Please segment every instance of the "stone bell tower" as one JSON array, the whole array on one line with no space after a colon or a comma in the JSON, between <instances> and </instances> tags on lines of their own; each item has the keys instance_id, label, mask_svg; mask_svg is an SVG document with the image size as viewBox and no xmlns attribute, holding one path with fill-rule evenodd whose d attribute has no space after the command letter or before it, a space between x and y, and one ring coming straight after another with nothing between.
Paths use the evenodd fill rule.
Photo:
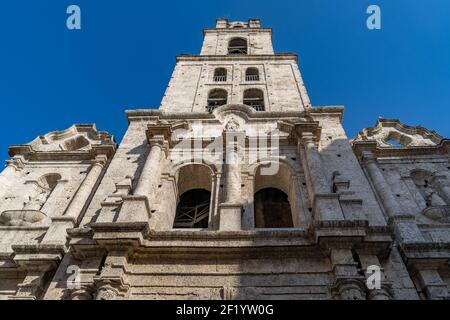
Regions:
<instances>
[{"instance_id":1,"label":"stone bell tower","mask_svg":"<svg viewBox=\"0 0 450 320\"><path fill-rule=\"evenodd\" d=\"M25 166L31 172L48 172L42 168L53 166L76 169L52 170L60 175L47 176L35 182L45 191L38 193L30 187L32 196L26 204L2 205L4 212L0 214L0 261L0 278L9 280L0 284L0 297L50 299L440 299L448 297L448 244L450 239L443 230L448 222L449 177L447 172L449 141L423 128L412 128L395 121L380 120L376 128L366 129L353 141L348 139L342 126L343 106L312 106L299 71L297 55L273 52L271 29L262 27L258 18L236 23L220 18L213 29L204 29L201 54L177 56L174 70L159 108L126 111L129 126L117 150L110 137L91 128L80 138L82 126L12 149L13 161L1 177L11 190L20 190L28 174L21 174L18 181L9 177ZM90 161L98 161L100 155L103 162L79 174L85 179L78 184L67 183L76 200L58 198L61 179L72 181L69 173L79 168L85 170ZM6 244L11 233L25 232L31 230L42 237L27 237L27 243ZM45 210L47 199L54 199L53 207L60 205L71 215L61 218L54 209ZM52 260L38 265L31 254L35 251ZM57 152L57 143L46 145L51 139L71 152ZM39 288L32 287L32 277L38 278ZM370 287L372 272L376 273L376 284ZM392 140L405 145L401 148L388 144ZM403 167L402 179L396 170Z\"/></svg>"}]
</instances>

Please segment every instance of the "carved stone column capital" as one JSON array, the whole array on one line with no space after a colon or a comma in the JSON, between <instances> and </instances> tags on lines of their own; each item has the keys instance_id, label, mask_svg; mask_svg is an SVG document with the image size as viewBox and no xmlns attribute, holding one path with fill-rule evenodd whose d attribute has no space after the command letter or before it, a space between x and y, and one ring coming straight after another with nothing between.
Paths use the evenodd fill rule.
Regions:
<instances>
[{"instance_id":1,"label":"carved stone column capital","mask_svg":"<svg viewBox=\"0 0 450 320\"><path fill-rule=\"evenodd\" d=\"M126 285L121 281L117 279L101 279L96 281L95 290L95 300L117 300L124 299L129 288L130 287Z\"/></svg>"},{"instance_id":2,"label":"carved stone column capital","mask_svg":"<svg viewBox=\"0 0 450 320\"><path fill-rule=\"evenodd\" d=\"M334 298L342 300L365 300L366 298L365 287L364 283L361 279L351 278L340 278L342 279L337 279L331 289L332 294Z\"/></svg>"},{"instance_id":3,"label":"carved stone column capital","mask_svg":"<svg viewBox=\"0 0 450 320\"><path fill-rule=\"evenodd\" d=\"M386 283L381 285L380 289L378 289L368 290L368 295L367 293L368 300L392 300L392 296L391 291L392 284L390 283Z\"/></svg>"},{"instance_id":4,"label":"carved stone column capital","mask_svg":"<svg viewBox=\"0 0 450 320\"><path fill-rule=\"evenodd\" d=\"M70 299L73 300L93 300L95 289L93 284L85 284L71 290L70 295Z\"/></svg>"},{"instance_id":5,"label":"carved stone column capital","mask_svg":"<svg viewBox=\"0 0 450 320\"><path fill-rule=\"evenodd\" d=\"M368 164L376 163L376 158L372 152L370 151L363 151L362 154L362 160L365 165L370 165Z\"/></svg>"},{"instance_id":6,"label":"carved stone column capital","mask_svg":"<svg viewBox=\"0 0 450 320\"><path fill-rule=\"evenodd\" d=\"M14 156L14 157L8 160L6 160L6 166L8 167L12 167L17 171L18 171L22 170L25 166L24 162L25 162L24 158L21 156Z\"/></svg>"},{"instance_id":7,"label":"carved stone column capital","mask_svg":"<svg viewBox=\"0 0 450 320\"><path fill-rule=\"evenodd\" d=\"M316 146L315 145L316 136L311 132L302 132L300 136L300 143L305 147L312 145Z\"/></svg>"}]
</instances>

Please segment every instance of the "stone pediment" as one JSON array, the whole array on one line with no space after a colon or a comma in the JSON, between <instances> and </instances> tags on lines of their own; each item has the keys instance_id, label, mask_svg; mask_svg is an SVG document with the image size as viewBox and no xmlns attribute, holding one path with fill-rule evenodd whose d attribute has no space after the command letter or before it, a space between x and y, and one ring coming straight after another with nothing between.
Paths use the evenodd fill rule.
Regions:
<instances>
[{"instance_id":1,"label":"stone pediment","mask_svg":"<svg viewBox=\"0 0 450 320\"><path fill-rule=\"evenodd\" d=\"M387 148L396 148L419 147L435 146L441 143L443 137L436 133L420 126L409 126L404 124L398 120L394 120L379 118L375 126L371 128L366 128L361 131L353 141L353 143L358 142L376 142L378 147Z\"/></svg>"},{"instance_id":2,"label":"stone pediment","mask_svg":"<svg viewBox=\"0 0 450 320\"><path fill-rule=\"evenodd\" d=\"M97 153L112 155L115 151L116 145L114 137L103 131L97 131L95 124L76 124L65 130L59 131L54 131L38 137L26 144L22 145L10 145L9 152L11 156L20 155L27 155L35 153L45 154L64 153L91 153L94 149L103 151Z\"/></svg>"}]
</instances>

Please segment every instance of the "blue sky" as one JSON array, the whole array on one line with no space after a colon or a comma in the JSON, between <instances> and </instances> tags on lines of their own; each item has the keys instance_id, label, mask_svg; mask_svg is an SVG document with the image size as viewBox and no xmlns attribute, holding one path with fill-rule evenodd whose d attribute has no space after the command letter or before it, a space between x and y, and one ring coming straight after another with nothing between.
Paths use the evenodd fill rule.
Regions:
<instances>
[{"instance_id":1,"label":"blue sky","mask_svg":"<svg viewBox=\"0 0 450 320\"><path fill-rule=\"evenodd\" d=\"M259 16L263 25L274 28L274 49L279 52L296 52L299 56L299 65L313 105L345 105L344 123L348 136L352 137L364 127L373 126L378 116L397 118L411 125L422 125L450 138L450 1L446 0L371 0L257 1L235 0L181 1L111 0L28 0L2 1L0 8L0 104L3 116L0 128L0 161L7 159L7 145L25 143L49 131L65 129L74 123L97 123L97 128L114 134L119 142L127 126L124 109L158 107L174 66L176 53L199 53L203 27L213 27L217 17L226 17L232 20L245 20ZM80 5L82 13L82 30L70 32L66 27L66 7L71 4ZM379 4L382 14L382 30L371 31L366 28L366 8L371 4Z\"/></svg>"}]
</instances>

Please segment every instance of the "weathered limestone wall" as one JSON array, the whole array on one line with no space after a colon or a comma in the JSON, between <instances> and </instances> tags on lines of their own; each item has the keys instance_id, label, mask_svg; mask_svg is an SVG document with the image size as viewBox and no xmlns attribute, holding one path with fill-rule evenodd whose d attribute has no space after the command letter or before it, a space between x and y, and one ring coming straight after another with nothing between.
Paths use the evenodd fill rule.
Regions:
<instances>
[{"instance_id":1,"label":"weathered limestone wall","mask_svg":"<svg viewBox=\"0 0 450 320\"><path fill-rule=\"evenodd\" d=\"M270 259L251 259L253 258L223 260L218 258L213 260L197 259L156 259L140 260L130 265L128 276L132 287L129 299L204 299L208 300L233 299L325 299L330 298L327 286L332 282L330 275L330 264L327 259L274 257Z\"/></svg>"},{"instance_id":2,"label":"weathered limestone wall","mask_svg":"<svg viewBox=\"0 0 450 320\"><path fill-rule=\"evenodd\" d=\"M314 119L320 122L321 129L321 138L319 144L319 149L320 153L326 173L325 174L330 184L330 193L333 182L333 172L340 172L338 178L349 182L349 188L344 191L348 194L342 194L340 202L344 212L345 219L354 220L363 220L367 219L371 225L377 225L382 226L386 225L386 220L374 195L368 180L360 166L356 157L352 151L351 145L345 133L338 115L317 114L311 113Z\"/></svg>"},{"instance_id":3,"label":"weathered limestone wall","mask_svg":"<svg viewBox=\"0 0 450 320\"><path fill-rule=\"evenodd\" d=\"M218 88L228 90L228 103L237 104L243 104L243 94L246 89L254 88L262 90L264 94L265 107L266 111L301 111L310 104L303 81L294 56L287 56L274 59L261 60L250 57L236 61L224 58L221 62L205 58L198 61L190 61L185 58L177 63L162 101L161 110L173 112L202 112L206 110L208 95L211 90ZM250 67L258 68L261 81L245 81L245 70ZM213 82L214 69L221 67L227 69L227 82Z\"/></svg>"},{"instance_id":4,"label":"weathered limestone wall","mask_svg":"<svg viewBox=\"0 0 450 320\"><path fill-rule=\"evenodd\" d=\"M248 43L248 54L253 55L268 55L273 54L272 41L272 34L271 29L248 29L228 29L229 33L225 33L220 30L209 29L205 30L203 44L200 55L204 56L213 55L228 55L228 43L233 38L239 37L247 39Z\"/></svg>"}]
</instances>

